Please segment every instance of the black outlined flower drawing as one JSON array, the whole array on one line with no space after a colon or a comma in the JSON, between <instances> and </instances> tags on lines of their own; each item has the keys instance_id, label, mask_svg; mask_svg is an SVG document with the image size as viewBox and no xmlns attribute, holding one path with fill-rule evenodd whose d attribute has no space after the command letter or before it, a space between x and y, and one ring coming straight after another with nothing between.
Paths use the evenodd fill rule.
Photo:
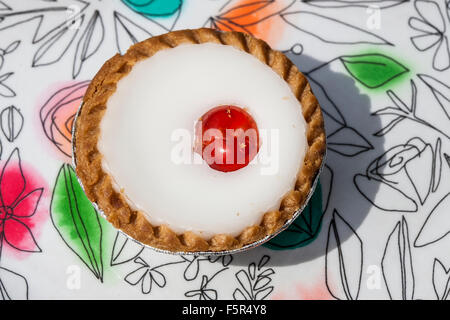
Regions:
<instances>
[{"instance_id":1,"label":"black outlined flower drawing","mask_svg":"<svg viewBox=\"0 0 450 320\"><path fill-rule=\"evenodd\" d=\"M33 231L34 224L32 219L36 214L44 189L41 187L30 190L27 186L27 181L28 177L24 174L19 149L15 148L10 155L2 169L0 177L0 257L4 242L16 250L27 252L43 252L36 241Z\"/></svg>"},{"instance_id":2,"label":"black outlined flower drawing","mask_svg":"<svg viewBox=\"0 0 450 320\"><path fill-rule=\"evenodd\" d=\"M196 290L192 290L185 293L186 298L187 297L198 297L199 300L217 300L217 292L216 290L207 288L207 286L209 282L207 275L203 275L201 284L200 288Z\"/></svg>"},{"instance_id":3,"label":"black outlined flower drawing","mask_svg":"<svg viewBox=\"0 0 450 320\"><path fill-rule=\"evenodd\" d=\"M209 287L208 286L213 279L219 274L224 271L228 269L229 268L222 268L209 278L207 275L203 275L202 278L201 284L199 289L191 290L185 293L186 298L187 297L192 298L196 297L200 300L217 300L218 298L218 291Z\"/></svg>"},{"instance_id":4,"label":"black outlined flower drawing","mask_svg":"<svg viewBox=\"0 0 450 320\"><path fill-rule=\"evenodd\" d=\"M160 288L163 288L166 284L166 279L164 275L156 269L158 267L151 267L142 257L138 257L133 261L140 266L135 270L128 274L125 278L126 282L132 285L136 285L140 283L142 294L148 294L152 291L153 283Z\"/></svg>"},{"instance_id":5,"label":"black outlined flower drawing","mask_svg":"<svg viewBox=\"0 0 450 320\"><path fill-rule=\"evenodd\" d=\"M418 204L424 204L431 192L436 191L440 178L440 172L436 174L436 170L440 170L436 164L440 160L439 153L440 140L437 140L435 150L431 144L427 143L419 137L413 137L405 143L394 146L378 157L371 162L368 167L365 174L357 174L354 178L354 184L358 191L370 202L377 208L387 212L417 212L419 208ZM370 196L372 189L378 187L378 192L376 197ZM397 201L390 201L394 195Z\"/></svg>"},{"instance_id":6,"label":"black outlined flower drawing","mask_svg":"<svg viewBox=\"0 0 450 320\"><path fill-rule=\"evenodd\" d=\"M450 22L448 3L450 2L447 1L445 10L441 8L438 2L425 0L416 0L414 5L419 17L411 17L408 22L410 27L416 31L416 34L410 38L412 43L416 49L423 52L424 51L433 50L433 61L432 65L435 70L442 71L450 68L450 53L448 35L448 29ZM447 11L447 15L444 14L443 10Z\"/></svg>"},{"instance_id":7,"label":"black outlined flower drawing","mask_svg":"<svg viewBox=\"0 0 450 320\"><path fill-rule=\"evenodd\" d=\"M28 290L29 288L27 278L13 270L4 267L4 260L2 254L7 247L19 252L30 253L42 253L42 249L39 246L36 240L36 235L39 234L39 227L37 223L46 212L41 209L43 200L45 197L44 187L37 187L34 180L33 172L28 171L21 158L19 149L15 148L2 166L0 177L0 286L0 300L28 299Z\"/></svg>"}]
</instances>

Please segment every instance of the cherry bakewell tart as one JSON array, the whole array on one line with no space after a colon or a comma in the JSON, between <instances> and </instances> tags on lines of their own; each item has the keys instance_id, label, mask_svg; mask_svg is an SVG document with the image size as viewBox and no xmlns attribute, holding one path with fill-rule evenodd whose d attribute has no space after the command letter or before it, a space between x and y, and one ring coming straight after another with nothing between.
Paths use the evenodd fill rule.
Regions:
<instances>
[{"instance_id":1,"label":"cherry bakewell tart","mask_svg":"<svg viewBox=\"0 0 450 320\"><path fill-rule=\"evenodd\" d=\"M306 78L283 53L273 50L263 41L239 32L223 32L204 28L170 32L135 44L123 55L116 55L106 62L91 82L75 121L73 144L76 173L88 197L114 226L139 242L164 251L182 253L221 253L249 247L278 233L305 204L313 189L325 155L326 141L321 109Z\"/></svg>"}]
</instances>

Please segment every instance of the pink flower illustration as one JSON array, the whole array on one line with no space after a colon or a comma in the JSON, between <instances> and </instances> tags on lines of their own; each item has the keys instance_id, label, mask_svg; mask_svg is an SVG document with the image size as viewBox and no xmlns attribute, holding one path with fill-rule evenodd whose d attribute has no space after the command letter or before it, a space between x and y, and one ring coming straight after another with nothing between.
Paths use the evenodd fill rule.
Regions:
<instances>
[{"instance_id":1,"label":"pink flower illustration","mask_svg":"<svg viewBox=\"0 0 450 320\"><path fill-rule=\"evenodd\" d=\"M13 151L6 162L1 172L0 181L0 255L5 242L13 248L21 251L30 252L41 252L41 248L38 245L32 231L36 224L35 214L44 191L42 187L35 187L36 184L33 178L29 177L29 183L22 167L19 151L16 147Z\"/></svg>"}]
</instances>

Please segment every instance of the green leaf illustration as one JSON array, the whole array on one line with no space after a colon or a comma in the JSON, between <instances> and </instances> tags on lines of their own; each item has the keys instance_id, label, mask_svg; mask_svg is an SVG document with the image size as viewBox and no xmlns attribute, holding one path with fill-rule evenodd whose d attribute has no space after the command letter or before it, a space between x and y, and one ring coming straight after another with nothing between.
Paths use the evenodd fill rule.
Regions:
<instances>
[{"instance_id":1,"label":"green leaf illustration","mask_svg":"<svg viewBox=\"0 0 450 320\"><path fill-rule=\"evenodd\" d=\"M343 63L346 69L358 82L367 87L372 89L381 87L394 79L409 71L406 67L388 56L381 54L361 54L363 55L345 56L340 57L341 62Z\"/></svg>"},{"instance_id":2,"label":"green leaf illustration","mask_svg":"<svg viewBox=\"0 0 450 320\"><path fill-rule=\"evenodd\" d=\"M271 249L278 250L299 248L307 245L315 240L321 229L323 213L322 208L322 196L321 185L319 183L308 204L298 218L285 230L264 245L265 246Z\"/></svg>"},{"instance_id":3,"label":"green leaf illustration","mask_svg":"<svg viewBox=\"0 0 450 320\"><path fill-rule=\"evenodd\" d=\"M103 282L102 232L102 224L106 224L105 220L101 218L90 202L79 184L74 171L70 165L64 164L59 171L53 193L50 211L53 224L64 241L67 245L86 265L99 280Z\"/></svg>"}]
</instances>

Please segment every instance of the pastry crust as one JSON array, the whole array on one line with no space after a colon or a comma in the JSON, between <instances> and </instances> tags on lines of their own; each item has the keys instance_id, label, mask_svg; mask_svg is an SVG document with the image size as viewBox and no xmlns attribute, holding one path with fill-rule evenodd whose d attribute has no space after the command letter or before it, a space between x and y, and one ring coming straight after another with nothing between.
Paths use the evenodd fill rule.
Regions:
<instances>
[{"instance_id":1,"label":"pastry crust","mask_svg":"<svg viewBox=\"0 0 450 320\"><path fill-rule=\"evenodd\" d=\"M105 63L92 81L83 99L83 106L78 114L74 140L76 171L88 198L99 206L113 225L135 239L147 245L160 249L175 252L201 252L210 251L214 252L237 249L261 239L278 231L306 201L323 161L326 147L326 139L323 119L320 107L306 78L298 69L283 53L273 50L263 41L239 32L223 32L205 28L200 29L175 31L148 39L134 45L123 55L117 54ZM143 212L133 210L128 203L125 196L113 188L112 177L103 171L101 162L102 156L97 147L100 131L100 123L110 96L115 92L118 81L130 72L134 64L153 55L160 50L172 48L184 43L196 44L212 42L231 46L251 54L270 67L286 81L301 104L303 115L307 124L306 134L308 145L303 164L298 175L294 190L285 195L278 210L265 213L260 225L248 226L237 238L226 234L216 234L209 241L191 232L177 234L165 225L153 226L146 218Z\"/></svg>"}]
</instances>

